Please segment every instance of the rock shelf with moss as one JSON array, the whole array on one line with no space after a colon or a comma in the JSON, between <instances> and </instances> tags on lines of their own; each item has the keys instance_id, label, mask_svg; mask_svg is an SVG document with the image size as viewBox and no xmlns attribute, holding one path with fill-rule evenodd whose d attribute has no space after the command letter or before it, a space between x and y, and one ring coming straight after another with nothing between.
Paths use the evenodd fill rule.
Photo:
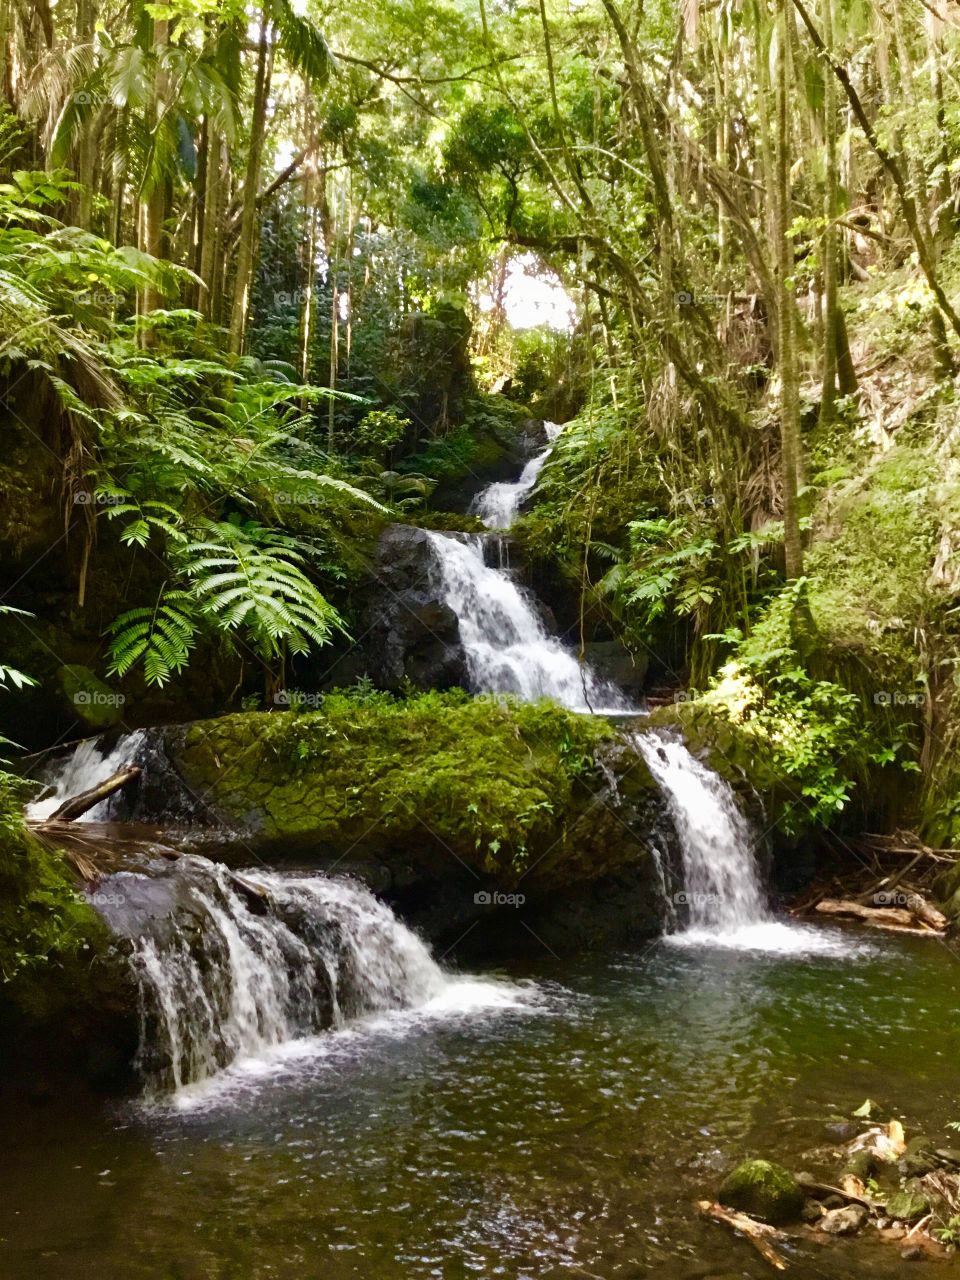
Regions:
<instances>
[{"instance_id":1,"label":"rock shelf with moss","mask_svg":"<svg viewBox=\"0 0 960 1280\"><path fill-rule=\"evenodd\" d=\"M325 696L318 711L246 713L161 730L169 760L191 794L202 796L209 815L266 842L293 842L356 852L405 852L445 867L458 864L512 886L524 880L542 887L592 879L644 854L642 825L656 803L656 791L644 764L604 721L571 713L549 702L531 704L454 692L400 699L384 694Z\"/></svg>"}]
</instances>

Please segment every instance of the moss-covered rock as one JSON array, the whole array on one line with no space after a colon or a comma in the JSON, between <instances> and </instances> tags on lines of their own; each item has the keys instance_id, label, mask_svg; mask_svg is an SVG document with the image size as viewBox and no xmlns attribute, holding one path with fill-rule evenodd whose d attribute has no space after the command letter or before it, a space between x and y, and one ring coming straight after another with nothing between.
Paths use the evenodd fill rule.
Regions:
<instances>
[{"instance_id":1,"label":"moss-covered rock","mask_svg":"<svg viewBox=\"0 0 960 1280\"><path fill-rule=\"evenodd\" d=\"M651 817L644 809L657 802L657 791L645 767L605 722L569 712L550 703L524 704L505 698L471 697L458 690L399 699L387 695L326 695L319 710L302 713L243 713L164 730L167 754L191 794L202 795L211 815L258 838L362 851L404 852L422 862L449 867L452 862L504 885L526 884L546 888L591 879L646 855L637 833L622 821L633 805L633 817ZM625 782L615 795L611 788L609 768L620 770Z\"/></svg>"},{"instance_id":2,"label":"moss-covered rock","mask_svg":"<svg viewBox=\"0 0 960 1280\"><path fill-rule=\"evenodd\" d=\"M607 723L546 703L532 704L453 691L402 698L368 691L324 695L317 710L243 713L152 731L142 778L120 801L131 820L200 823L212 828L213 855L234 866L248 865L253 857L357 875L442 948L456 942L468 932L472 957L512 955L531 945L570 950L612 941L638 941L657 932L664 902L647 838L662 820L663 800L642 759Z\"/></svg>"},{"instance_id":3,"label":"moss-covered rock","mask_svg":"<svg viewBox=\"0 0 960 1280\"><path fill-rule=\"evenodd\" d=\"M29 1070L34 1060L42 1060L47 1073L70 1070L98 1083L119 1082L129 1070L137 1044L137 1013L135 987L126 959L118 952L107 929L78 888L76 879L59 853L44 846L24 828L20 815L19 794L7 775L0 775L0 971L4 980L0 988L0 1069L4 1074Z\"/></svg>"},{"instance_id":4,"label":"moss-covered rock","mask_svg":"<svg viewBox=\"0 0 960 1280\"><path fill-rule=\"evenodd\" d=\"M97 732L120 724L125 696L113 689L88 667L80 664L66 664L58 670L58 680L70 710L81 721L90 729Z\"/></svg>"},{"instance_id":5,"label":"moss-covered rock","mask_svg":"<svg viewBox=\"0 0 960 1280\"><path fill-rule=\"evenodd\" d=\"M719 1189L718 1198L722 1204L773 1224L779 1224L798 1217L803 1207L804 1199L803 1191L791 1173L781 1166L765 1160L752 1159L741 1162L726 1178Z\"/></svg>"},{"instance_id":6,"label":"moss-covered rock","mask_svg":"<svg viewBox=\"0 0 960 1280\"><path fill-rule=\"evenodd\" d=\"M899 1191L888 1197L886 1207L888 1216L897 1221L914 1222L925 1216L931 1210L931 1201L921 1185L912 1179Z\"/></svg>"}]
</instances>

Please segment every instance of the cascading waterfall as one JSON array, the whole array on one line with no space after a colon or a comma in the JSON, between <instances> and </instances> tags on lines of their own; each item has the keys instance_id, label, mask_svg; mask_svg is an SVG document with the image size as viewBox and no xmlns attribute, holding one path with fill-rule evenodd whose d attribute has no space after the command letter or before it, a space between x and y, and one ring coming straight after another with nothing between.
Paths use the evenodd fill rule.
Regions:
<instances>
[{"instance_id":1,"label":"cascading waterfall","mask_svg":"<svg viewBox=\"0 0 960 1280\"><path fill-rule=\"evenodd\" d=\"M429 536L434 547L445 601L457 616L471 680L476 691L511 694L530 701L546 696L573 710L584 712L629 712L634 709L621 691L597 675L556 637L549 635L533 604L505 567L491 567L486 563L484 536L448 535L433 531ZM562 427L545 423L550 445L529 461L517 482L490 484L475 500L475 509L490 529L509 530L524 498L532 489Z\"/></svg>"},{"instance_id":2,"label":"cascading waterfall","mask_svg":"<svg viewBox=\"0 0 960 1280\"><path fill-rule=\"evenodd\" d=\"M226 867L186 855L168 875L175 879L176 910L154 914L143 906L156 891L156 880L123 871L100 883L107 921L131 939L132 959L140 990L141 1036L138 1064L149 1098L183 1095L226 1070L257 1060L278 1047L374 1015L446 1002L451 1008L512 1002L507 985L447 976L432 958L426 945L365 887L350 880L322 875L289 875L260 871L243 873L242 882L266 896L259 912Z\"/></svg>"},{"instance_id":3,"label":"cascading waterfall","mask_svg":"<svg viewBox=\"0 0 960 1280\"><path fill-rule=\"evenodd\" d=\"M515 521L523 501L534 488L554 443L562 430L562 424L546 422L544 428L549 444L525 464L518 481L493 483L483 490L474 501L473 509L488 529L504 531L509 529Z\"/></svg>"},{"instance_id":4,"label":"cascading waterfall","mask_svg":"<svg viewBox=\"0 0 960 1280\"><path fill-rule=\"evenodd\" d=\"M842 938L823 929L780 921L770 911L760 872L757 835L739 807L733 789L726 780L695 758L678 738L653 733L631 735L631 739L663 793L680 848L683 877L682 891L667 895L667 940L675 944L705 945L786 954L846 955L849 946ZM678 919L685 917L686 923L677 929Z\"/></svg>"},{"instance_id":5,"label":"cascading waterfall","mask_svg":"<svg viewBox=\"0 0 960 1280\"><path fill-rule=\"evenodd\" d=\"M436 553L445 600L457 616L472 684L477 691L512 694L529 701L546 696L573 710L585 712L630 711L630 705L618 688L600 679L556 637L549 636L534 607L507 570L488 566L485 562L483 537L455 537L436 532L429 534Z\"/></svg>"},{"instance_id":6,"label":"cascading waterfall","mask_svg":"<svg viewBox=\"0 0 960 1280\"><path fill-rule=\"evenodd\" d=\"M663 792L679 841L685 882L679 905L685 906L690 929L729 934L770 920L760 879L756 855L756 841L750 825L738 807L733 790L725 780L694 758L679 739L648 734L635 736L635 744Z\"/></svg>"}]
</instances>

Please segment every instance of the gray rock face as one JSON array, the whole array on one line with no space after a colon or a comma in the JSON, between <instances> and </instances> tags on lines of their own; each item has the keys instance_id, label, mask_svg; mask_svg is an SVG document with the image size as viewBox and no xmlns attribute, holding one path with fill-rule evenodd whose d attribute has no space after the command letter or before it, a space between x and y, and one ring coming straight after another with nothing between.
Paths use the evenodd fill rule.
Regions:
<instances>
[{"instance_id":1,"label":"gray rock face","mask_svg":"<svg viewBox=\"0 0 960 1280\"><path fill-rule=\"evenodd\" d=\"M378 543L368 601L361 614L356 648L332 670L333 682L343 685L364 674L380 688L395 689L408 681L420 689L444 689L467 684L467 668L456 615L443 600L434 554L427 531L414 527L393 524L385 529Z\"/></svg>"}]
</instances>

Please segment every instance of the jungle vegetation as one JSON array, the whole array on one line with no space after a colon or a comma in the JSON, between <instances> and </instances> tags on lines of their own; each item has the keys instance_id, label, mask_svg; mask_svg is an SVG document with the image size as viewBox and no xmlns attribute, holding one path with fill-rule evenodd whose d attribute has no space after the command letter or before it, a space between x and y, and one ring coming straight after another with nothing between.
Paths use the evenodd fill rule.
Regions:
<instances>
[{"instance_id":1,"label":"jungle vegetation","mask_svg":"<svg viewBox=\"0 0 960 1280\"><path fill-rule=\"evenodd\" d=\"M244 670L270 691L283 687L290 660L350 630L350 593L383 521L444 522L433 495L477 463L503 430L528 415L570 420L517 532L528 557L549 563L577 596L583 642L599 629L651 658L657 678L739 729L800 785L816 820L832 822L871 772L913 789L929 832L946 842L960 820L956 659L958 512L956 399L960 164L960 23L939 0L657 0L392 0L388 2L7 0L0 9L0 370L7 429L41 439L46 501L57 505L78 609L105 601L99 674L138 689L175 686L200 647L214 645L237 661L236 699L252 695ZM576 306L570 330L510 325L511 276L526 270L562 285ZM2 573L4 605L42 615L46 605L14 557ZM26 655L8 651L0 675L18 684ZM3 469L4 500L22 522L14 475Z\"/></svg>"}]
</instances>

